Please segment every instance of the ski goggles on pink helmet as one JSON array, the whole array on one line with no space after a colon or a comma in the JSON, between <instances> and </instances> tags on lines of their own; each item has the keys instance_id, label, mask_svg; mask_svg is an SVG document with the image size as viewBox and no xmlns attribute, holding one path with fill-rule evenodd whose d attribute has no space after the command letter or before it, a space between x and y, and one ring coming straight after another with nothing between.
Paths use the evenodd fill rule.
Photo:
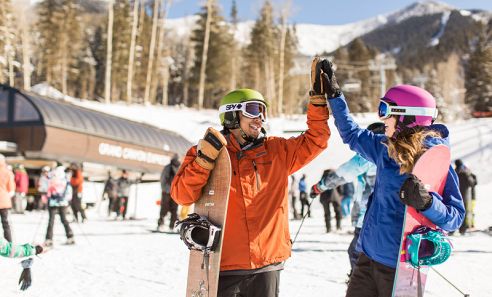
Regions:
<instances>
[{"instance_id":1,"label":"ski goggles on pink helmet","mask_svg":"<svg viewBox=\"0 0 492 297\"><path fill-rule=\"evenodd\" d=\"M226 104L219 107L219 113L222 113L234 111L240 111L245 117L253 119L259 117L263 121L261 122L266 122L267 118L267 108L265 104L260 101L246 101L248 102L234 103Z\"/></svg>"},{"instance_id":2,"label":"ski goggles on pink helmet","mask_svg":"<svg viewBox=\"0 0 492 297\"><path fill-rule=\"evenodd\" d=\"M426 116L431 117L434 121L437 117L438 112L436 108L424 107L420 107L400 106L394 105L384 100L384 97L380 102L378 109L378 115L380 119L386 119L394 115L398 115L421 116Z\"/></svg>"}]
</instances>

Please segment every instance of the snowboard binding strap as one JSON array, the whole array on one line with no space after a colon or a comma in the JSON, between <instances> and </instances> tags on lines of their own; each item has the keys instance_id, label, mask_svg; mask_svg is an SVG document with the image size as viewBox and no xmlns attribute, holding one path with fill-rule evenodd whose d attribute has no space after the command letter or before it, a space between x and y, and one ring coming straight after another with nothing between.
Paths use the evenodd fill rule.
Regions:
<instances>
[{"instance_id":1,"label":"snowboard binding strap","mask_svg":"<svg viewBox=\"0 0 492 297\"><path fill-rule=\"evenodd\" d=\"M190 250L195 250L203 252L204 254L208 254L212 252L217 248L221 236L221 228L211 223L206 217L193 213L188 215L188 217L176 223L175 227L179 230L180 238Z\"/></svg>"}]
</instances>

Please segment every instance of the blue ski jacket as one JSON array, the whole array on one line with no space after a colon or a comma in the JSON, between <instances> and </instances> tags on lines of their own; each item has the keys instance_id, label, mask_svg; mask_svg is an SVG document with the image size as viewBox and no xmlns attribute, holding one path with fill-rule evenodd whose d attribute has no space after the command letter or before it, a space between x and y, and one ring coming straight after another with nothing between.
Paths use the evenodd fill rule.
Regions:
<instances>
[{"instance_id":1,"label":"blue ski jacket","mask_svg":"<svg viewBox=\"0 0 492 297\"><path fill-rule=\"evenodd\" d=\"M355 222L355 227L360 228L362 227L368 199L373 190L375 181L376 171L376 165L366 160L359 154L355 154L351 159L339 166L339 167L332 175L328 175L321 179L317 184L318 187L322 192L326 190L335 188L348 182L352 182L355 184L353 196L354 200L354 204L357 203L358 207L354 207L352 210L352 221Z\"/></svg>"},{"instance_id":2,"label":"blue ski jacket","mask_svg":"<svg viewBox=\"0 0 492 297\"><path fill-rule=\"evenodd\" d=\"M367 209L360 235L358 245L358 251L362 252L374 261L393 268L397 265L405 208L399 197L400 188L408 175L399 173L400 166L389 156L387 148L383 143L387 137L380 134L375 134L368 130L362 129L357 125L349 114L349 110L343 95L339 97L328 100L334 116L336 126L344 143L348 144L350 149L358 153L363 157L377 166L376 180L373 193L369 198ZM457 229L463 221L465 212L464 206L458 185L458 178L454 169L450 166L442 197L438 193L430 192L433 197L432 205L422 213L435 224L446 231L452 231ZM424 145L430 147L439 144L449 145L448 137L449 133L448 129L443 125L437 124L429 128L440 132L443 138L427 138Z\"/></svg>"}]
</instances>

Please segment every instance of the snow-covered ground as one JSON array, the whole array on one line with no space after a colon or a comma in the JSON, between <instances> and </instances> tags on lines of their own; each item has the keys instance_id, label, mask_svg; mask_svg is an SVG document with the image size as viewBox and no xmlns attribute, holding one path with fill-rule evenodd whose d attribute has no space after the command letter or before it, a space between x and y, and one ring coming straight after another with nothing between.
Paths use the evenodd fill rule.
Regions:
<instances>
[{"instance_id":1,"label":"snow-covered ground","mask_svg":"<svg viewBox=\"0 0 492 297\"><path fill-rule=\"evenodd\" d=\"M55 232L55 248L35 260L33 271L33 286L25 294L16 289L17 280L21 270L18 260L0 258L0 280L1 296L122 296L184 296L189 252L176 234L155 234L148 231L155 228L159 209L155 202L159 197L159 184L144 184L132 188L128 214L140 220L115 221L106 217L107 201L101 201L93 208L88 210L89 221L83 225L72 224L77 244L73 246L63 246L65 239L62 225L56 219ZM280 296L344 296L346 274L350 270L346 250L351 239L349 221L344 221L342 234L325 234L322 209L318 201L313 202L313 218L306 220L293 247L292 257L288 260L281 278ZM492 201L489 197L492 190L492 119L472 119L450 124L453 158L461 158L478 176L479 181L476 216L477 228L482 229L492 225ZM468 235L453 237L454 251L449 261L436 268L458 287L472 296L492 296L492 282L485 280L490 279L492 258L492 237L482 232L475 232ZM114 104L109 107L101 103L69 99L74 103L181 133L191 141L196 143L208 126L218 127L218 117L216 111L206 110L199 112L188 108L140 106L136 105ZM342 143L331 117L329 122L332 132L328 149L296 175L306 172L309 186L318 179L325 168L336 167L354 154ZM11 215L15 242L43 242L48 218L46 213L36 212L23 215ZM304 115L270 119L268 123L269 134L291 137L306 128ZM426 296L461 296L456 290L431 271L429 277ZM83 195L100 197L102 188L100 184L86 183ZM374 113L357 116L357 121L364 126L376 120ZM290 221L290 231L293 237L299 227L299 221Z\"/></svg>"},{"instance_id":2,"label":"snow-covered ground","mask_svg":"<svg viewBox=\"0 0 492 297\"><path fill-rule=\"evenodd\" d=\"M156 227L155 217L142 220L114 221L107 218L104 212L107 205L103 202L99 210L95 208L88 211L89 221L84 224L72 224L77 244L73 246L63 246L65 239L62 225L55 221L55 248L35 260L33 268L33 286L25 293L18 291L16 286L21 270L18 260L0 258L0 280L1 296L37 296L42 297L63 296L80 297L97 296L144 296L148 297L185 296L188 251L177 235L152 233L148 230ZM352 237L345 232L351 229L347 220L343 222L343 234L325 234L320 204L316 200L313 204L313 217L306 220L293 247L292 257L288 260L281 276L280 296L344 296L346 274L350 270L346 250ZM468 235L452 237L454 248L453 256L437 269L462 290L474 296L491 296L490 267L492 260L492 236L479 232ZM48 216L42 211L23 215L11 215L16 242L43 242ZM477 216L477 228L484 228L492 224L492 200L486 195L492 191L492 183L478 187ZM462 296L431 270L425 296ZM289 221L292 237L299 227L300 221ZM157 217L158 206L148 209Z\"/></svg>"}]
</instances>

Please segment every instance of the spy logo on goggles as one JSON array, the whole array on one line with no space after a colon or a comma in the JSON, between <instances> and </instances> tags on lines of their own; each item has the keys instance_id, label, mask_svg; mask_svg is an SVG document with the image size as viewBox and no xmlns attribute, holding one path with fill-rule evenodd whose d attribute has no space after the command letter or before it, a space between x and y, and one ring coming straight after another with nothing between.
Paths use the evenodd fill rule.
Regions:
<instances>
[{"instance_id":1,"label":"spy logo on goggles","mask_svg":"<svg viewBox=\"0 0 492 297\"><path fill-rule=\"evenodd\" d=\"M226 111L241 110L242 106L242 104L227 104L225 107Z\"/></svg>"},{"instance_id":2,"label":"spy logo on goggles","mask_svg":"<svg viewBox=\"0 0 492 297\"><path fill-rule=\"evenodd\" d=\"M378 109L378 116L382 119L386 119L393 115L402 115L425 116L429 116L433 118L433 119L437 118L437 108L416 107L398 106L393 106L389 103L381 99Z\"/></svg>"},{"instance_id":3,"label":"spy logo on goggles","mask_svg":"<svg viewBox=\"0 0 492 297\"><path fill-rule=\"evenodd\" d=\"M266 106L263 102L259 101L249 101L242 103L236 103L226 104L219 107L219 113L229 112L234 111L240 111L246 117L251 118L255 118L259 117L265 123L267 116L267 110Z\"/></svg>"}]
</instances>

